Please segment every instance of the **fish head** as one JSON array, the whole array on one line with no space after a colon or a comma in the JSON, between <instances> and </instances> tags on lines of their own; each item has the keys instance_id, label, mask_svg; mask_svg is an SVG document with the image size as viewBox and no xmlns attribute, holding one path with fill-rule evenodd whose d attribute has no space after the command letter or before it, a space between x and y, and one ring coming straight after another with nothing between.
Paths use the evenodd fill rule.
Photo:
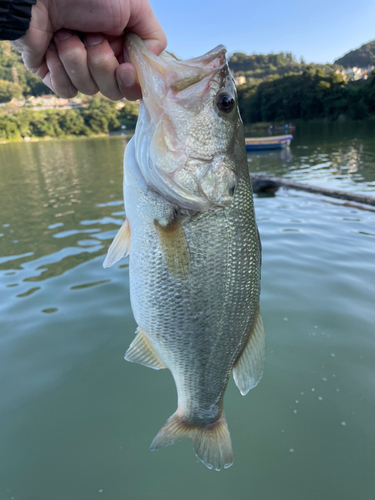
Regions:
<instances>
[{"instance_id":1,"label":"fish head","mask_svg":"<svg viewBox=\"0 0 375 500\"><path fill-rule=\"evenodd\" d=\"M236 152L238 145L238 135L242 133L242 123L239 113L235 85L226 60L226 49L221 45L200 57L187 60L180 60L168 52L164 52L159 56L154 55L139 37L132 33L127 33L126 45L130 61L135 66L142 91L142 97L135 138L136 158L143 176L149 187L171 202L185 209L204 211L219 207L226 207L231 204L237 183Z\"/></svg>"}]
</instances>

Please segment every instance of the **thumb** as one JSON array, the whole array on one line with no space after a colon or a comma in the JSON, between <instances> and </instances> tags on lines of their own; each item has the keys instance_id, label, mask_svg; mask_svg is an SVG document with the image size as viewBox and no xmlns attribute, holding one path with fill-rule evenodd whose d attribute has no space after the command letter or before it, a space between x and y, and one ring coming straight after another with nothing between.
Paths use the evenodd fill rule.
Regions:
<instances>
[{"instance_id":1,"label":"thumb","mask_svg":"<svg viewBox=\"0 0 375 500\"><path fill-rule=\"evenodd\" d=\"M131 12L130 18L126 28L133 32L143 39L146 44L151 51L158 55L167 47L167 39L165 33L158 20L149 2L145 2L137 2L137 8Z\"/></svg>"},{"instance_id":2,"label":"thumb","mask_svg":"<svg viewBox=\"0 0 375 500\"><path fill-rule=\"evenodd\" d=\"M26 67L28 69L42 78L45 77L38 74L42 66L46 67L45 62L45 55L50 42L53 37L53 31L49 16L49 13L44 1L40 0L32 8L32 14L29 28L24 36L12 43L15 48L21 53Z\"/></svg>"},{"instance_id":3,"label":"thumb","mask_svg":"<svg viewBox=\"0 0 375 500\"><path fill-rule=\"evenodd\" d=\"M41 31L32 27L30 27L26 34L22 37L11 44L21 53L26 68L39 76L38 72L45 62L45 55L50 42L52 38L52 33Z\"/></svg>"}]
</instances>

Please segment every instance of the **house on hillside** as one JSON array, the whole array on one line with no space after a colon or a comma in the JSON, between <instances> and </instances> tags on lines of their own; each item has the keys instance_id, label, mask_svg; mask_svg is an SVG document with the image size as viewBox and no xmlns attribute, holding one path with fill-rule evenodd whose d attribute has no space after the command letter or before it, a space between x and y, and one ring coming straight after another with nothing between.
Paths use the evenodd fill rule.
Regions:
<instances>
[{"instance_id":1,"label":"house on hillside","mask_svg":"<svg viewBox=\"0 0 375 500\"><path fill-rule=\"evenodd\" d=\"M25 105L25 99L20 99L12 98L11 101L8 102L11 104L12 104L18 107L21 107ZM4 104L8 104L8 103L4 103Z\"/></svg>"},{"instance_id":2,"label":"house on hillside","mask_svg":"<svg viewBox=\"0 0 375 500\"><path fill-rule=\"evenodd\" d=\"M245 84L246 82L246 77L244 76L236 76L238 77L234 77L235 84L239 86Z\"/></svg>"},{"instance_id":3,"label":"house on hillside","mask_svg":"<svg viewBox=\"0 0 375 500\"><path fill-rule=\"evenodd\" d=\"M367 80L369 76L374 69L374 66L370 66L362 68L357 67L349 68L345 71L347 78L351 81L363 80Z\"/></svg>"},{"instance_id":4,"label":"house on hillside","mask_svg":"<svg viewBox=\"0 0 375 500\"><path fill-rule=\"evenodd\" d=\"M26 105L34 109L61 109L78 108L83 105L83 99L78 97L70 99L61 98L51 94L52 95L35 96L31 96L26 100Z\"/></svg>"}]
</instances>

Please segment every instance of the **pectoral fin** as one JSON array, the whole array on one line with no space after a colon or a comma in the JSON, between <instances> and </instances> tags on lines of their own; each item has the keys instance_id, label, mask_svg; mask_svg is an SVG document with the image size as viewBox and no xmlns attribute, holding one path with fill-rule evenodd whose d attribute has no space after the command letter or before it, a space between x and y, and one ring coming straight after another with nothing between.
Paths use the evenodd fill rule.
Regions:
<instances>
[{"instance_id":1,"label":"pectoral fin","mask_svg":"<svg viewBox=\"0 0 375 500\"><path fill-rule=\"evenodd\" d=\"M265 356L265 332L260 310L258 307L258 312L247 342L242 352L233 369L233 374L234 380L242 395L245 395L258 384L262 376Z\"/></svg>"},{"instance_id":2,"label":"pectoral fin","mask_svg":"<svg viewBox=\"0 0 375 500\"><path fill-rule=\"evenodd\" d=\"M106 257L103 263L104 268L110 267L116 263L122 258L128 256L130 249L130 228L128 219L126 219L115 237L109 249Z\"/></svg>"},{"instance_id":3,"label":"pectoral fin","mask_svg":"<svg viewBox=\"0 0 375 500\"><path fill-rule=\"evenodd\" d=\"M185 278L188 274L190 269L190 256L189 247L183 227L180 220L177 217L165 226L156 220L154 222L159 238L163 254L163 257L168 266L170 274L175 275L181 275Z\"/></svg>"},{"instance_id":4,"label":"pectoral fin","mask_svg":"<svg viewBox=\"0 0 375 500\"><path fill-rule=\"evenodd\" d=\"M125 360L141 364L157 370L167 368L161 361L158 356L155 352L147 338L142 330L138 327L136 334L136 336L131 344L128 349L125 355Z\"/></svg>"}]
</instances>

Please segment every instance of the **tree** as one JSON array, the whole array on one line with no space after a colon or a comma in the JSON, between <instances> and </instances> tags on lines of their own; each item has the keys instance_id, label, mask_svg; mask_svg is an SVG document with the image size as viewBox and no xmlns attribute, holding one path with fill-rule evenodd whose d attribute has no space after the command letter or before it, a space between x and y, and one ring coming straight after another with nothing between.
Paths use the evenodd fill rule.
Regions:
<instances>
[{"instance_id":1,"label":"tree","mask_svg":"<svg viewBox=\"0 0 375 500\"><path fill-rule=\"evenodd\" d=\"M238 90L238 95L240 110L245 123L261 121L286 121L300 118L305 119L323 118L336 119L343 114L353 119L365 119L371 112L375 112L375 74L366 82L344 82L342 76L334 73L327 76L324 72L310 64L301 75L292 74L270 81L264 82L256 86L243 85Z\"/></svg>"},{"instance_id":2,"label":"tree","mask_svg":"<svg viewBox=\"0 0 375 500\"><path fill-rule=\"evenodd\" d=\"M87 133L88 131L83 118L82 114L77 110L67 110L66 112L62 113L59 118L59 126L65 135L88 135Z\"/></svg>"},{"instance_id":3,"label":"tree","mask_svg":"<svg viewBox=\"0 0 375 500\"><path fill-rule=\"evenodd\" d=\"M115 103L106 99L99 97L94 97L88 107L82 113L83 118L86 125L91 131L97 134L102 133L108 134L109 130L113 130L119 127L120 123L118 120L118 112L115 106Z\"/></svg>"},{"instance_id":4,"label":"tree","mask_svg":"<svg viewBox=\"0 0 375 500\"><path fill-rule=\"evenodd\" d=\"M133 128L134 130L138 117L138 106L139 105L134 102L127 101L124 106L120 109L118 117L121 123L121 125L125 125L128 128Z\"/></svg>"},{"instance_id":5,"label":"tree","mask_svg":"<svg viewBox=\"0 0 375 500\"><path fill-rule=\"evenodd\" d=\"M23 97L22 92L22 88L18 85L15 84L4 80L0 80L0 101L1 103L10 101L14 98L18 98Z\"/></svg>"}]
</instances>

